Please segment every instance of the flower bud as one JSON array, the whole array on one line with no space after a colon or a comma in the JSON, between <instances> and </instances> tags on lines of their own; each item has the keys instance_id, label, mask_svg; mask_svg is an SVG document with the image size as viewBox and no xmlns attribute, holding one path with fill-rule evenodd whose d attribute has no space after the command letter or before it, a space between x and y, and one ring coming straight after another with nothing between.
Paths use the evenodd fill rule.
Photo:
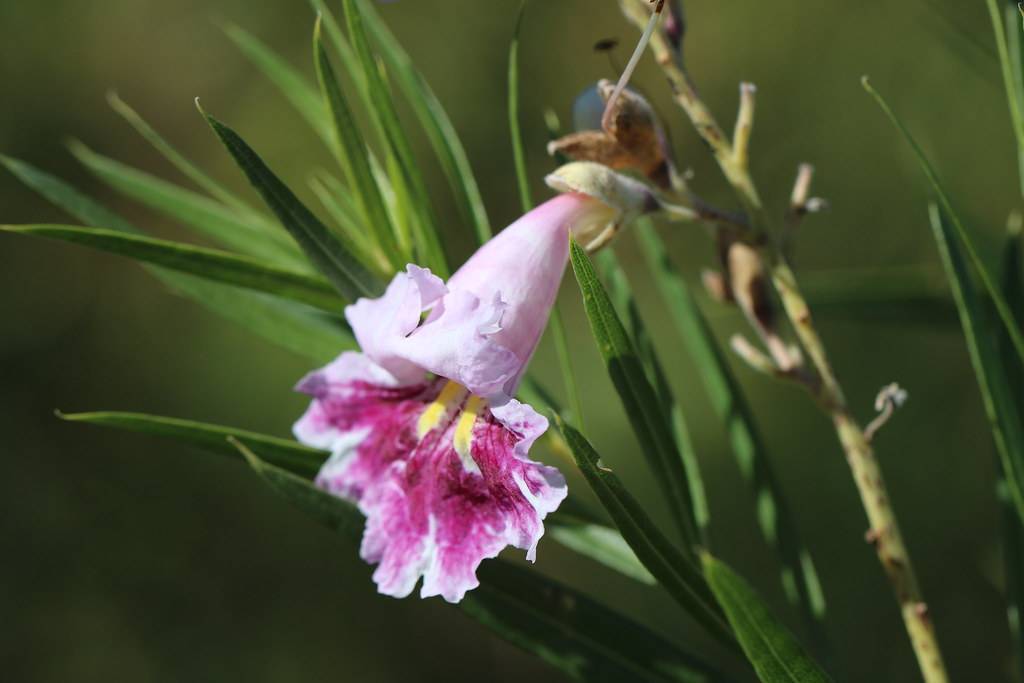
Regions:
<instances>
[{"instance_id":1,"label":"flower bud","mask_svg":"<svg viewBox=\"0 0 1024 683\"><path fill-rule=\"evenodd\" d=\"M660 200L645 184L614 171L606 166L590 161L576 161L562 166L544 178L548 186L562 193L577 193L597 199L610 208L608 219L584 225L578 225L574 231L575 238L590 252L596 251L609 243L617 234L622 225L641 215L660 210L662 206Z\"/></svg>"}]
</instances>

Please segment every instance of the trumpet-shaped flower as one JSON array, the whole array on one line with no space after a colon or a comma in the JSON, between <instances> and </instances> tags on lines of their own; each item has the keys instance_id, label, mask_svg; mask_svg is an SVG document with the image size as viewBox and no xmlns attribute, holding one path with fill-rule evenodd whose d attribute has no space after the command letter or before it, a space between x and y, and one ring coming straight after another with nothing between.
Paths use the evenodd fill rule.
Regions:
<instances>
[{"instance_id":1,"label":"trumpet-shaped flower","mask_svg":"<svg viewBox=\"0 0 1024 683\"><path fill-rule=\"evenodd\" d=\"M293 430L300 441L332 452L315 481L321 488L355 502L367 519L360 556L377 565L373 578L382 594L407 597L422 576L421 597L438 595L455 603L478 584L476 567L508 546L523 549L531 562L544 529L543 518L556 509L567 494L566 481L556 469L530 460L527 451L549 425L544 417L512 397L547 322L568 258L569 231L585 237L603 230L619 213L608 204L583 194L570 193L554 198L522 217L482 247L445 283L428 270L413 265L396 275L380 299L359 299L344 312L363 353L349 352L302 380L297 388L314 399Z\"/></svg>"}]
</instances>

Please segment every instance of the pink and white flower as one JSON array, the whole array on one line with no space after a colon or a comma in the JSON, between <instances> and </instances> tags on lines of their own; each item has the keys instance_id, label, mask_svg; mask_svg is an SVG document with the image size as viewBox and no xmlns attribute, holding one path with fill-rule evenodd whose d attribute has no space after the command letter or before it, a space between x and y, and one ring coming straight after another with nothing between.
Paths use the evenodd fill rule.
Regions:
<instances>
[{"instance_id":1,"label":"pink and white flower","mask_svg":"<svg viewBox=\"0 0 1024 683\"><path fill-rule=\"evenodd\" d=\"M531 562L544 529L543 519L567 497L565 478L555 469L528 459L529 446L548 429L547 419L512 397L545 327L568 260L568 233L586 236L599 233L620 214L608 204L583 194L569 193L556 197L525 215L478 250L446 283L427 270L411 264L394 278L381 298L357 300L345 313L363 353L349 352L299 382L297 389L314 397L310 407L293 428L299 441L332 452L315 481L325 490L355 502L367 519L361 550L362 559L377 565L373 578L382 594L407 597L422 576L421 597L438 595L454 603L479 584L475 572L482 560L494 557L508 545L523 549Z\"/></svg>"}]
</instances>

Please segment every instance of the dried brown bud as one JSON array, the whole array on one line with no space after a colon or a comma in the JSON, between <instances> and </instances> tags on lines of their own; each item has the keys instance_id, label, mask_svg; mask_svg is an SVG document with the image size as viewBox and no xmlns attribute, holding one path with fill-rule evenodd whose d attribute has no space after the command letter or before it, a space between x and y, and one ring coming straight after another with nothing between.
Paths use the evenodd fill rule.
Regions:
<instances>
[{"instance_id":1,"label":"dried brown bud","mask_svg":"<svg viewBox=\"0 0 1024 683\"><path fill-rule=\"evenodd\" d=\"M614 102L606 129L583 131L570 134L548 144L549 155L561 153L575 160L597 162L619 170L635 170L649 178L662 188L669 187L670 172L665 136L652 107L643 97L626 89ZM609 80L601 80L596 87L603 101L607 103L615 87Z\"/></svg>"},{"instance_id":2,"label":"dried brown bud","mask_svg":"<svg viewBox=\"0 0 1024 683\"><path fill-rule=\"evenodd\" d=\"M726 261L730 282L730 288L735 299L746 314L754 319L763 330L773 330L774 316L771 300L769 296L766 277L762 260L754 247L741 241L734 241L728 247Z\"/></svg>"}]
</instances>

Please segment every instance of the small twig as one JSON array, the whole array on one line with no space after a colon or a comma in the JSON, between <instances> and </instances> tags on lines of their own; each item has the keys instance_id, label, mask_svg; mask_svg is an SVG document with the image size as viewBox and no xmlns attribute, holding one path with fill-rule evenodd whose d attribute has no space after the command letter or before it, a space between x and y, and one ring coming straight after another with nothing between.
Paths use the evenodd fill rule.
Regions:
<instances>
[{"instance_id":1,"label":"small twig","mask_svg":"<svg viewBox=\"0 0 1024 683\"><path fill-rule=\"evenodd\" d=\"M609 131L613 119L615 103L626 87L656 28L661 15L665 0L658 0L658 4L654 10L628 63L608 100L602 117L601 126L603 130Z\"/></svg>"},{"instance_id":2,"label":"small twig","mask_svg":"<svg viewBox=\"0 0 1024 683\"><path fill-rule=\"evenodd\" d=\"M738 113L733 136L733 156L734 162L739 168L744 169L748 168L749 160L749 145L752 132L755 108L756 92L756 87L753 83L743 82L740 86L740 97Z\"/></svg>"},{"instance_id":3,"label":"small twig","mask_svg":"<svg viewBox=\"0 0 1024 683\"><path fill-rule=\"evenodd\" d=\"M814 166L808 163L803 163L799 166L791 195L789 207L786 214L779 242L779 249L789 258L791 249L791 243L793 235L805 215L827 209L827 202L823 199L816 197L810 197L810 190L815 171Z\"/></svg>"},{"instance_id":4,"label":"small twig","mask_svg":"<svg viewBox=\"0 0 1024 683\"><path fill-rule=\"evenodd\" d=\"M815 169L814 166L808 163L803 163L798 167L798 171L791 196L790 207L792 212L797 213L804 209L807 203Z\"/></svg>"},{"instance_id":5,"label":"small twig","mask_svg":"<svg viewBox=\"0 0 1024 683\"><path fill-rule=\"evenodd\" d=\"M876 397L874 408L879 414L864 428L864 439L870 443L880 428L886 424L895 412L897 408L901 407L908 397L908 393L894 382L882 388Z\"/></svg>"}]
</instances>

